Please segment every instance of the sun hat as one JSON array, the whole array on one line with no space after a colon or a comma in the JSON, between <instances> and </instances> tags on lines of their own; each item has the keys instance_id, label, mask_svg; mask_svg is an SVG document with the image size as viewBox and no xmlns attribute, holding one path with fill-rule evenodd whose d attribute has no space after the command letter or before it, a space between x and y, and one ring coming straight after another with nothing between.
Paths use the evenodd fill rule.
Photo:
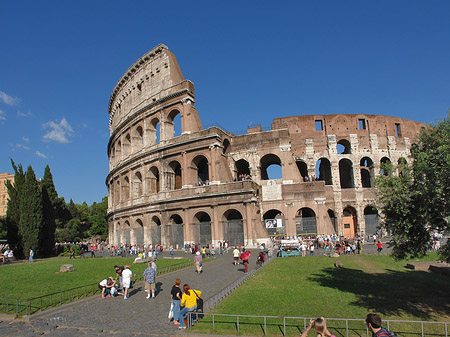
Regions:
<instances>
[{"instance_id":1,"label":"sun hat","mask_svg":"<svg viewBox=\"0 0 450 337\"><path fill-rule=\"evenodd\" d=\"M200 252L198 251L197 250L196 255L200 255Z\"/></svg>"}]
</instances>

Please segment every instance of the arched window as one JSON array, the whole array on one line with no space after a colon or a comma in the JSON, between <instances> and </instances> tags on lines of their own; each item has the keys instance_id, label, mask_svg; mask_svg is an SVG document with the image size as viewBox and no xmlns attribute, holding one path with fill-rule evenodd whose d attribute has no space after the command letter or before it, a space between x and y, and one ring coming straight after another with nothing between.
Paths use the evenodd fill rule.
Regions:
<instances>
[{"instance_id":1,"label":"arched window","mask_svg":"<svg viewBox=\"0 0 450 337\"><path fill-rule=\"evenodd\" d=\"M391 175L392 171L392 164L390 159L386 157L383 157L380 162L380 175L388 176Z\"/></svg>"},{"instance_id":2,"label":"arched window","mask_svg":"<svg viewBox=\"0 0 450 337\"><path fill-rule=\"evenodd\" d=\"M235 163L237 172L237 179L240 180L244 180L251 179L250 173L249 162L243 159L240 159Z\"/></svg>"},{"instance_id":3,"label":"arched window","mask_svg":"<svg viewBox=\"0 0 450 337\"><path fill-rule=\"evenodd\" d=\"M168 189L171 190L181 189L182 187L182 177L181 166L177 161L173 161L169 164L168 177Z\"/></svg>"},{"instance_id":4,"label":"arched window","mask_svg":"<svg viewBox=\"0 0 450 337\"><path fill-rule=\"evenodd\" d=\"M308 171L307 164L303 161L296 161L296 164L303 181L305 182L313 180L308 176Z\"/></svg>"},{"instance_id":5,"label":"arched window","mask_svg":"<svg viewBox=\"0 0 450 337\"><path fill-rule=\"evenodd\" d=\"M192 163L197 172L197 182L196 180L197 185L201 186L205 185L209 183L209 169L208 160L203 156L201 155L194 158Z\"/></svg>"},{"instance_id":6,"label":"arched window","mask_svg":"<svg viewBox=\"0 0 450 337\"><path fill-rule=\"evenodd\" d=\"M137 126L133 133L132 146L133 144L133 152L135 151L139 151L143 146L144 143L143 138L143 130L141 126Z\"/></svg>"},{"instance_id":7,"label":"arched window","mask_svg":"<svg viewBox=\"0 0 450 337\"><path fill-rule=\"evenodd\" d=\"M161 223L160 219L156 216L153 216L151 220L151 226L150 224L151 232L151 241L153 245L161 244Z\"/></svg>"},{"instance_id":8,"label":"arched window","mask_svg":"<svg viewBox=\"0 0 450 337\"><path fill-rule=\"evenodd\" d=\"M373 185L374 172L374 168L373 161L368 157L363 157L360 162L360 166L361 184L363 188L371 188Z\"/></svg>"},{"instance_id":9,"label":"arched window","mask_svg":"<svg viewBox=\"0 0 450 337\"><path fill-rule=\"evenodd\" d=\"M278 235L285 234L286 232L285 221L284 216L281 211L280 211L276 209L272 209L264 213L263 217L264 223L264 225L269 235Z\"/></svg>"},{"instance_id":10,"label":"arched window","mask_svg":"<svg viewBox=\"0 0 450 337\"><path fill-rule=\"evenodd\" d=\"M223 154L227 155L230 151L231 146L229 141L228 139L224 139L223 144Z\"/></svg>"},{"instance_id":11,"label":"arched window","mask_svg":"<svg viewBox=\"0 0 450 337\"><path fill-rule=\"evenodd\" d=\"M330 161L326 158L322 158L317 161L316 166L316 178L317 176L319 181L325 181L325 185L332 185L332 180L331 165Z\"/></svg>"},{"instance_id":12,"label":"arched window","mask_svg":"<svg viewBox=\"0 0 450 337\"><path fill-rule=\"evenodd\" d=\"M205 246L210 243L211 243L212 239L211 232L211 219L209 215L205 212L199 212L194 216L194 220L193 224L195 243L199 243L203 246Z\"/></svg>"},{"instance_id":13,"label":"arched window","mask_svg":"<svg viewBox=\"0 0 450 337\"><path fill-rule=\"evenodd\" d=\"M144 242L144 228L143 223L141 219L137 219L135 223L135 231L136 245L142 246Z\"/></svg>"},{"instance_id":14,"label":"arched window","mask_svg":"<svg viewBox=\"0 0 450 337\"><path fill-rule=\"evenodd\" d=\"M339 165L340 183L341 188L354 188L354 183L353 166L351 161L347 159L343 159L339 161Z\"/></svg>"},{"instance_id":15,"label":"arched window","mask_svg":"<svg viewBox=\"0 0 450 337\"><path fill-rule=\"evenodd\" d=\"M242 214L236 210L232 209L225 212L224 215L225 220L223 224L224 226L223 230L224 234L224 240L228 240L231 246L236 246L240 244L244 244L244 240L243 219Z\"/></svg>"},{"instance_id":16,"label":"arched window","mask_svg":"<svg viewBox=\"0 0 450 337\"><path fill-rule=\"evenodd\" d=\"M171 138L179 136L182 134L181 117L180 113L176 108L169 113L166 125L170 128L166 131L169 138Z\"/></svg>"},{"instance_id":17,"label":"arched window","mask_svg":"<svg viewBox=\"0 0 450 337\"><path fill-rule=\"evenodd\" d=\"M403 174L405 174L407 163L406 159L402 157L398 159L398 169L397 167L398 174L399 176L403 176Z\"/></svg>"},{"instance_id":18,"label":"arched window","mask_svg":"<svg viewBox=\"0 0 450 337\"><path fill-rule=\"evenodd\" d=\"M149 171L150 183L150 193L156 193L160 192L160 177L158 168L156 166L152 166Z\"/></svg>"},{"instance_id":19,"label":"arched window","mask_svg":"<svg viewBox=\"0 0 450 337\"><path fill-rule=\"evenodd\" d=\"M268 154L263 157L260 162L261 172L261 179L263 180L282 179L282 174L281 161L279 157L273 154Z\"/></svg>"},{"instance_id":20,"label":"arched window","mask_svg":"<svg viewBox=\"0 0 450 337\"><path fill-rule=\"evenodd\" d=\"M113 194L114 200L114 204L116 204L120 202L120 180L118 179L115 184L114 187L114 196Z\"/></svg>"},{"instance_id":21,"label":"arched window","mask_svg":"<svg viewBox=\"0 0 450 337\"><path fill-rule=\"evenodd\" d=\"M343 140L338 141L337 146L337 153L340 154L351 154L351 146L349 141L345 139L341 139Z\"/></svg>"},{"instance_id":22,"label":"arched window","mask_svg":"<svg viewBox=\"0 0 450 337\"><path fill-rule=\"evenodd\" d=\"M181 217L177 214L173 214L169 219L169 229L170 243L173 244L175 248L178 247L180 248L184 246L184 240L183 221Z\"/></svg>"},{"instance_id":23,"label":"arched window","mask_svg":"<svg viewBox=\"0 0 450 337\"><path fill-rule=\"evenodd\" d=\"M297 213L296 218L296 229L297 235L313 234L317 234L316 214L315 213L312 209L305 207L300 209Z\"/></svg>"},{"instance_id":24,"label":"arched window","mask_svg":"<svg viewBox=\"0 0 450 337\"><path fill-rule=\"evenodd\" d=\"M122 191L121 193L122 197L122 201L127 201L130 197L130 188L129 179L126 175L123 179L122 187Z\"/></svg>"},{"instance_id":25,"label":"arched window","mask_svg":"<svg viewBox=\"0 0 450 337\"><path fill-rule=\"evenodd\" d=\"M153 118L151 121L150 125L149 134L150 143L152 144L156 144L159 143L160 139L160 126L159 119L157 118Z\"/></svg>"},{"instance_id":26,"label":"arched window","mask_svg":"<svg viewBox=\"0 0 450 337\"><path fill-rule=\"evenodd\" d=\"M122 144L120 140L119 142L118 140L117 145L115 149L116 153L115 154L116 158L118 161L121 160L121 154Z\"/></svg>"},{"instance_id":27,"label":"arched window","mask_svg":"<svg viewBox=\"0 0 450 337\"><path fill-rule=\"evenodd\" d=\"M125 157L131 153L131 137L129 133L125 135L125 137L123 147Z\"/></svg>"},{"instance_id":28,"label":"arched window","mask_svg":"<svg viewBox=\"0 0 450 337\"><path fill-rule=\"evenodd\" d=\"M134 175L133 185L134 189L134 197L140 197L143 193L142 182L142 176L140 172L136 172Z\"/></svg>"}]
</instances>

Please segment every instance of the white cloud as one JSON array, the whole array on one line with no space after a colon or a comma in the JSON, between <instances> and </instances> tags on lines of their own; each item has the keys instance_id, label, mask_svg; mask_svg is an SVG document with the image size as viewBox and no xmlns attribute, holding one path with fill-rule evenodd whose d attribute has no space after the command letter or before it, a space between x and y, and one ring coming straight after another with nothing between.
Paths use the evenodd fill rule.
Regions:
<instances>
[{"instance_id":1,"label":"white cloud","mask_svg":"<svg viewBox=\"0 0 450 337\"><path fill-rule=\"evenodd\" d=\"M46 133L43 137L43 141L53 141L61 143L69 143L69 137L71 137L74 131L66 119L65 120L64 116L60 122L48 122L43 124L43 128L50 128L51 130Z\"/></svg>"},{"instance_id":2,"label":"white cloud","mask_svg":"<svg viewBox=\"0 0 450 337\"><path fill-rule=\"evenodd\" d=\"M0 110L0 120L6 120L6 113L4 111Z\"/></svg>"},{"instance_id":3,"label":"white cloud","mask_svg":"<svg viewBox=\"0 0 450 337\"><path fill-rule=\"evenodd\" d=\"M29 117L33 114L30 112L25 113L18 111L17 114L18 117L25 117L23 118L28 117Z\"/></svg>"},{"instance_id":4,"label":"white cloud","mask_svg":"<svg viewBox=\"0 0 450 337\"><path fill-rule=\"evenodd\" d=\"M19 99L14 97L12 97L6 94L5 92L1 91L0 92L0 100L4 103L8 105L13 106L18 105L19 101Z\"/></svg>"},{"instance_id":5,"label":"white cloud","mask_svg":"<svg viewBox=\"0 0 450 337\"><path fill-rule=\"evenodd\" d=\"M21 148L25 150L30 150L30 147L28 147L22 144L16 144L17 149L18 148Z\"/></svg>"},{"instance_id":6,"label":"white cloud","mask_svg":"<svg viewBox=\"0 0 450 337\"><path fill-rule=\"evenodd\" d=\"M44 154L39 151L36 151L35 154L39 157L46 159L48 159L48 157Z\"/></svg>"},{"instance_id":7,"label":"white cloud","mask_svg":"<svg viewBox=\"0 0 450 337\"><path fill-rule=\"evenodd\" d=\"M30 140L30 138L25 136L23 136L22 139L23 141L28 143Z\"/></svg>"}]
</instances>

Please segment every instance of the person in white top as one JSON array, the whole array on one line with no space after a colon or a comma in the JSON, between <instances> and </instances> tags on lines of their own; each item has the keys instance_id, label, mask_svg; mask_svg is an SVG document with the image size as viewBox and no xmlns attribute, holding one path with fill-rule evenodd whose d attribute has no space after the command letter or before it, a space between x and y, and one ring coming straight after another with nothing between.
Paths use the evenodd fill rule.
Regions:
<instances>
[{"instance_id":1,"label":"person in white top","mask_svg":"<svg viewBox=\"0 0 450 337\"><path fill-rule=\"evenodd\" d=\"M122 273L122 282L124 290L124 299L126 299L129 297L128 292L129 287L130 289L131 281L131 277L134 276L131 270L129 265L126 265Z\"/></svg>"}]
</instances>

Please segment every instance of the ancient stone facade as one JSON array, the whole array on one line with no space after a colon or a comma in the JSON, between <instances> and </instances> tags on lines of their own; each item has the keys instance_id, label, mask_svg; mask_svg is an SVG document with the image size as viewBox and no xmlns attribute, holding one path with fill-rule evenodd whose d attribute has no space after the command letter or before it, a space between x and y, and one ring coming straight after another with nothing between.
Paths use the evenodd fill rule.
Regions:
<instances>
[{"instance_id":1,"label":"ancient stone facade","mask_svg":"<svg viewBox=\"0 0 450 337\"><path fill-rule=\"evenodd\" d=\"M278 118L273 121L271 130L263 131L259 126L248 130L245 135L234 135L217 127L203 129L196 108L193 82L184 79L175 57L165 45L159 45L133 64L115 86L109 103L110 123L110 135L108 150L110 172L107 177L109 241L114 243L177 245L181 247L186 243L215 243L228 239L232 245L240 243L249 247L268 241L270 235L337 234L350 237L375 232L378 222L378 215L375 206L374 178L383 171L380 163L391 162L401 171L401 164L408 161L411 143L424 124L400 118L375 115L309 115ZM176 136L176 117L181 125L181 134ZM278 168L281 176L273 178L272 167Z\"/></svg>"},{"instance_id":2,"label":"ancient stone facade","mask_svg":"<svg viewBox=\"0 0 450 337\"><path fill-rule=\"evenodd\" d=\"M4 173L0 173L0 217L5 216L6 216L7 206L8 196L8 192L5 184L8 180L12 185L14 183L14 179L15 175L13 174Z\"/></svg>"}]
</instances>

